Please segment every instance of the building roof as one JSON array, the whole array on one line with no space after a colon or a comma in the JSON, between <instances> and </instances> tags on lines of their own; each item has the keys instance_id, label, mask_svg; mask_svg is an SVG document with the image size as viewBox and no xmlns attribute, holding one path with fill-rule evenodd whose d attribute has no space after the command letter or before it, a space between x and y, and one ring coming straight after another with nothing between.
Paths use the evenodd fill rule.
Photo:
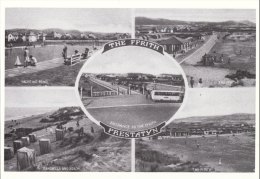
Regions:
<instances>
[{"instance_id":1,"label":"building roof","mask_svg":"<svg viewBox=\"0 0 260 179\"><path fill-rule=\"evenodd\" d=\"M169 38L161 41L160 44L163 45L176 45L183 44L187 42L187 40L174 36L173 36Z\"/></svg>"}]
</instances>

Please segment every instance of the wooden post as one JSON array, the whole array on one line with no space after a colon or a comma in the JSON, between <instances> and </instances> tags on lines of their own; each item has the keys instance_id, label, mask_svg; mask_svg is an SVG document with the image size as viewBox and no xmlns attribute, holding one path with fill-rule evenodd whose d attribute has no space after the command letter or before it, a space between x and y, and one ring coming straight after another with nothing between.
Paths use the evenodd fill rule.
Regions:
<instances>
[{"instance_id":1,"label":"wooden post","mask_svg":"<svg viewBox=\"0 0 260 179\"><path fill-rule=\"evenodd\" d=\"M46 154L51 152L51 148L50 139L40 139L39 141L40 153L41 155Z\"/></svg>"},{"instance_id":2,"label":"wooden post","mask_svg":"<svg viewBox=\"0 0 260 179\"><path fill-rule=\"evenodd\" d=\"M23 147L23 144L21 140L15 140L13 143L14 153L16 153L18 149L19 149Z\"/></svg>"},{"instance_id":3,"label":"wooden post","mask_svg":"<svg viewBox=\"0 0 260 179\"><path fill-rule=\"evenodd\" d=\"M22 137L21 139L23 146L29 146L30 144L30 142L29 137Z\"/></svg>"},{"instance_id":4,"label":"wooden post","mask_svg":"<svg viewBox=\"0 0 260 179\"><path fill-rule=\"evenodd\" d=\"M9 160L14 157L14 152L12 148L10 147L4 147L4 160Z\"/></svg>"},{"instance_id":5,"label":"wooden post","mask_svg":"<svg viewBox=\"0 0 260 179\"><path fill-rule=\"evenodd\" d=\"M91 91L91 98L93 95L93 89L92 85L90 89Z\"/></svg>"},{"instance_id":6,"label":"wooden post","mask_svg":"<svg viewBox=\"0 0 260 179\"><path fill-rule=\"evenodd\" d=\"M128 94L131 95L131 87L129 85L128 90Z\"/></svg>"},{"instance_id":7,"label":"wooden post","mask_svg":"<svg viewBox=\"0 0 260 179\"><path fill-rule=\"evenodd\" d=\"M32 143L36 142L37 140L36 134L29 134L29 141Z\"/></svg>"},{"instance_id":8,"label":"wooden post","mask_svg":"<svg viewBox=\"0 0 260 179\"><path fill-rule=\"evenodd\" d=\"M17 169L20 170L18 171L27 170L35 166L36 162L36 155L35 150L24 147L20 149L17 152Z\"/></svg>"},{"instance_id":9,"label":"wooden post","mask_svg":"<svg viewBox=\"0 0 260 179\"><path fill-rule=\"evenodd\" d=\"M80 90L80 94L82 100L83 98L83 88L81 86Z\"/></svg>"},{"instance_id":10,"label":"wooden post","mask_svg":"<svg viewBox=\"0 0 260 179\"><path fill-rule=\"evenodd\" d=\"M62 129L57 129L55 130L56 136L56 141L61 140L63 140L64 136L64 130Z\"/></svg>"},{"instance_id":11,"label":"wooden post","mask_svg":"<svg viewBox=\"0 0 260 179\"><path fill-rule=\"evenodd\" d=\"M119 87L117 87L117 95L119 95Z\"/></svg>"}]
</instances>

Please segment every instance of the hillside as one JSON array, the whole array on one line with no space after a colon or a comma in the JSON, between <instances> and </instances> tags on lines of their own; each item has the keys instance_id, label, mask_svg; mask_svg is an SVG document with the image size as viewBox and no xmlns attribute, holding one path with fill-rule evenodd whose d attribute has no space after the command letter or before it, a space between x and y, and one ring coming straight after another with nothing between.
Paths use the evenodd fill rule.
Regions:
<instances>
[{"instance_id":1,"label":"hillside","mask_svg":"<svg viewBox=\"0 0 260 179\"><path fill-rule=\"evenodd\" d=\"M27 148L32 149L36 152L36 165L27 169L31 171L93 171L97 172L106 171L114 172L121 171L130 171L131 162L130 161L131 145L130 140L127 140L111 137L107 135L103 132L103 129L88 119L78 107L67 107L65 108L61 108L56 111L36 116L33 117L33 120L23 121L24 126L29 127L33 123L41 125L44 128L34 128L33 134L37 135L37 141L26 146ZM63 139L59 140L56 139L55 132L57 122L44 123L40 122L43 117L48 117L53 119L60 118L64 119L62 127L65 128ZM4 165L5 171L17 171L17 158L16 155L12 158L5 161ZM50 139L51 151L45 154L41 154L38 141L41 139ZM7 146L13 147L12 136L5 135L4 145ZM68 120L63 118L66 113L70 117L74 116L75 118ZM19 138L15 139L19 141Z\"/></svg>"},{"instance_id":2,"label":"hillside","mask_svg":"<svg viewBox=\"0 0 260 179\"><path fill-rule=\"evenodd\" d=\"M223 26L240 26L255 27L256 25L255 23L248 21L232 21L214 22L210 22L198 21L199 22L192 21L194 22L188 21L172 20L159 18L157 19L150 18L144 17L136 17L135 20L136 25L196 25L206 25Z\"/></svg>"},{"instance_id":3,"label":"hillside","mask_svg":"<svg viewBox=\"0 0 260 179\"><path fill-rule=\"evenodd\" d=\"M233 123L245 122L247 123L254 124L255 122L255 115L253 114L246 114L243 113L239 114L235 114L219 116L203 116L183 118L177 119L172 122L172 124L177 123L184 122L189 123L197 123L195 122L204 123L217 123L221 124L226 123L224 124Z\"/></svg>"},{"instance_id":4,"label":"hillside","mask_svg":"<svg viewBox=\"0 0 260 179\"><path fill-rule=\"evenodd\" d=\"M67 33L72 35L73 36L81 36L79 35L83 33L88 34L92 34L98 37L101 36L107 35L120 34L124 34L122 33L116 33L118 32L110 33L93 32L91 31L81 31L73 29L69 30L66 30L58 28L54 28L42 29L43 30L37 29L24 29L16 28L14 29L7 29L5 30L6 34L14 32L16 32L20 34L27 34L31 32L34 32L35 34L39 33L43 33L48 34L52 32L56 32L61 34L65 34Z\"/></svg>"}]
</instances>

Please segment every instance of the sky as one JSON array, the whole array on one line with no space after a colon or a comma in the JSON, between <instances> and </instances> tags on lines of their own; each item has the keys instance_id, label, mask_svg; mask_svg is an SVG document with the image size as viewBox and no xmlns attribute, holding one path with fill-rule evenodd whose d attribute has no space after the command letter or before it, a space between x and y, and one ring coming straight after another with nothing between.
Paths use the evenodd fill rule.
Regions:
<instances>
[{"instance_id":1,"label":"sky","mask_svg":"<svg viewBox=\"0 0 260 179\"><path fill-rule=\"evenodd\" d=\"M66 30L93 31L94 32L114 32L131 33L131 9L103 9L69 8L71 9L65 8L6 8L6 15L5 19L6 23L6 29L21 28L37 29L56 28L60 28Z\"/></svg>"},{"instance_id":2,"label":"sky","mask_svg":"<svg viewBox=\"0 0 260 179\"><path fill-rule=\"evenodd\" d=\"M59 88L47 87L49 88L6 88L5 91L5 107L19 107L23 108L32 107L48 107L53 108L57 107L57 108L69 106L79 106L74 89L72 87L71 89Z\"/></svg>"},{"instance_id":3,"label":"sky","mask_svg":"<svg viewBox=\"0 0 260 179\"><path fill-rule=\"evenodd\" d=\"M183 108L175 117L177 118L181 118L199 116L207 116L226 115L238 113L248 113L255 114L255 99L256 101L255 92L255 88L222 88L217 89L209 88L200 88L202 89L196 88L198 89L192 89L188 94L187 102Z\"/></svg>"},{"instance_id":4,"label":"sky","mask_svg":"<svg viewBox=\"0 0 260 179\"><path fill-rule=\"evenodd\" d=\"M194 21L205 21L218 22L231 20L240 21L244 20L248 20L255 23L256 21L256 11L251 9L136 9L135 12L136 16L139 16L153 18L160 18L173 20Z\"/></svg>"},{"instance_id":5,"label":"sky","mask_svg":"<svg viewBox=\"0 0 260 179\"><path fill-rule=\"evenodd\" d=\"M123 74L128 73L144 73L158 75L163 73L172 74L181 74L179 67L173 61L173 59L159 53L150 49L138 47L130 46L115 48L93 58L92 58L86 66L84 66L84 71L82 72L89 73L119 73Z\"/></svg>"}]
</instances>

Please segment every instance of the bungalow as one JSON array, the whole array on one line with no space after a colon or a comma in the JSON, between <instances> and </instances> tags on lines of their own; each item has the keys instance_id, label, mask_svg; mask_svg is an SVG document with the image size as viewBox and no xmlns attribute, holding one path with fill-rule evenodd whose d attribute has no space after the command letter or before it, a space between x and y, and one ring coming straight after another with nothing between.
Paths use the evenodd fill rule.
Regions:
<instances>
[{"instance_id":1,"label":"bungalow","mask_svg":"<svg viewBox=\"0 0 260 179\"><path fill-rule=\"evenodd\" d=\"M26 34L21 34L23 33L19 34L19 39L21 39L24 43L26 40Z\"/></svg>"},{"instance_id":2,"label":"bungalow","mask_svg":"<svg viewBox=\"0 0 260 179\"><path fill-rule=\"evenodd\" d=\"M41 41L45 41L46 39L47 34L43 33L39 36L39 40Z\"/></svg>"},{"instance_id":3,"label":"bungalow","mask_svg":"<svg viewBox=\"0 0 260 179\"><path fill-rule=\"evenodd\" d=\"M8 42L15 41L19 38L19 36L17 32L12 32L14 33L9 33L7 36L7 40Z\"/></svg>"},{"instance_id":4,"label":"bungalow","mask_svg":"<svg viewBox=\"0 0 260 179\"><path fill-rule=\"evenodd\" d=\"M54 39L60 39L62 36L63 35L57 32L54 32L53 35Z\"/></svg>"},{"instance_id":5,"label":"bungalow","mask_svg":"<svg viewBox=\"0 0 260 179\"><path fill-rule=\"evenodd\" d=\"M62 36L63 35L57 32L54 31L50 33L49 32L46 36L45 34L45 39L48 40L61 39Z\"/></svg>"},{"instance_id":6,"label":"bungalow","mask_svg":"<svg viewBox=\"0 0 260 179\"><path fill-rule=\"evenodd\" d=\"M97 37L93 34L88 34L88 38L93 39L97 39Z\"/></svg>"},{"instance_id":7,"label":"bungalow","mask_svg":"<svg viewBox=\"0 0 260 179\"><path fill-rule=\"evenodd\" d=\"M166 34L167 33L173 33L174 31L172 28L168 27L165 29Z\"/></svg>"},{"instance_id":8,"label":"bungalow","mask_svg":"<svg viewBox=\"0 0 260 179\"><path fill-rule=\"evenodd\" d=\"M202 40L203 35L200 33L197 33L190 35L194 38L192 39L198 40Z\"/></svg>"},{"instance_id":9,"label":"bungalow","mask_svg":"<svg viewBox=\"0 0 260 179\"><path fill-rule=\"evenodd\" d=\"M175 36L173 36L169 38L164 40L162 40L158 43L164 47L165 51L171 54L176 54L184 51L184 52L188 50L190 47L190 41L185 39L180 38Z\"/></svg>"},{"instance_id":10,"label":"bungalow","mask_svg":"<svg viewBox=\"0 0 260 179\"><path fill-rule=\"evenodd\" d=\"M171 131L171 136L175 137L179 137L188 136L190 135L190 131L187 129L179 129L173 128Z\"/></svg>"},{"instance_id":11,"label":"bungalow","mask_svg":"<svg viewBox=\"0 0 260 179\"><path fill-rule=\"evenodd\" d=\"M80 36L81 39L87 39L88 37L88 35L84 33L81 33Z\"/></svg>"},{"instance_id":12,"label":"bungalow","mask_svg":"<svg viewBox=\"0 0 260 179\"><path fill-rule=\"evenodd\" d=\"M26 35L26 41L31 42L36 42L37 40L37 35L32 32L31 32L27 34Z\"/></svg>"}]
</instances>

